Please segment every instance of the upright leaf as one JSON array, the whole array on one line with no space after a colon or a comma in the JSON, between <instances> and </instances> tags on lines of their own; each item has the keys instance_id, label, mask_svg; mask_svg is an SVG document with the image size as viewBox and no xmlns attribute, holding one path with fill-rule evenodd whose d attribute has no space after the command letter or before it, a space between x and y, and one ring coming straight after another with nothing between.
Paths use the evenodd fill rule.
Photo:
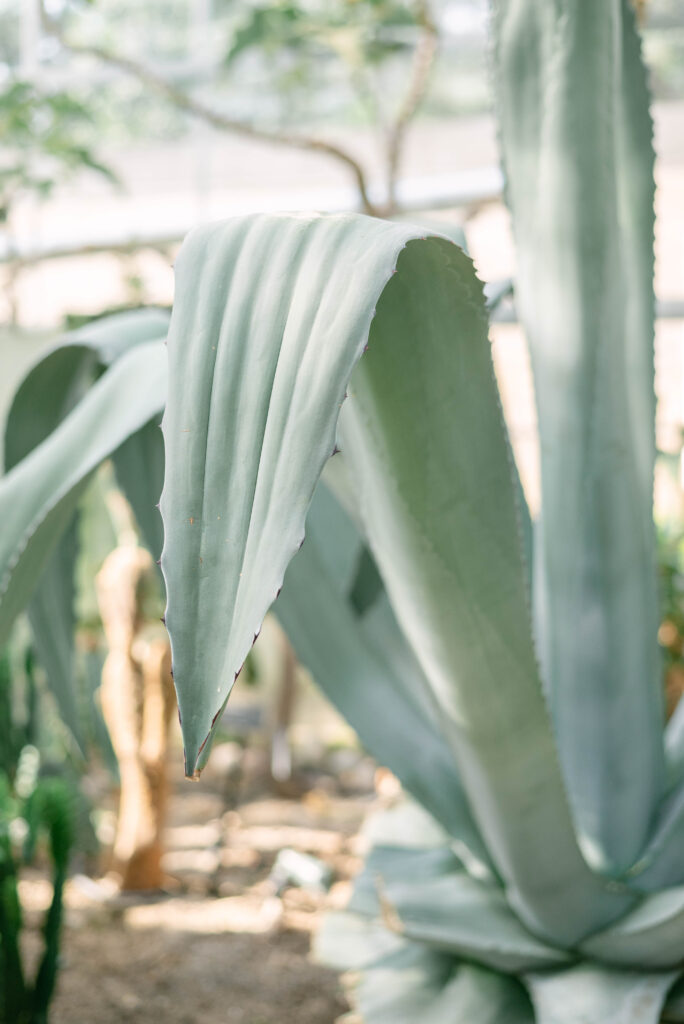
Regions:
<instances>
[{"instance_id":1,"label":"upright leaf","mask_svg":"<svg viewBox=\"0 0 684 1024\"><path fill-rule=\"evenodd\" d=\"M653 332L653 154L647 89L630 0L583 4L570 0L494 0L495 64L507 190L518 254L517 302L531 350L541 442L542 508L535 563L535 627L565 775L584 851L594 864L607 871L627 869L643 849L664 783L662 698L656 636L658 621L652 506L654 449Z\"/></svg>"}]
</instances>

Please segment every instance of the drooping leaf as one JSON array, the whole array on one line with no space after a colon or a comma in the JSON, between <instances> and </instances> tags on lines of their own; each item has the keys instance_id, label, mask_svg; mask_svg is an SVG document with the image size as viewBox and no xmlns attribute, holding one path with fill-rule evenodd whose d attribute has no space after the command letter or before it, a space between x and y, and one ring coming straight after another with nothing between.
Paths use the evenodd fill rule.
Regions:
<instances>
[{"instance_id":1,"label":"drooping leaf","mask_svg":"<svg viewBox=\"0 0 684 1024\"><path fill-rule=\"evenodd\" d=\"M654 452L653 325L653 154L646 82L630 0L607 3L548 3L543 0L499 0L494 4L495 62L503 154L518 257L516 301L530 347L541 440L542 523L535 554L535 626L565 775L585 854L603 870L626 870L641 853L663 788L662 703L656 636L658 621L652 505Z\"/></svg>"},{"instance_id":2,"label":"drooping leaf","mask_svg":"<svg viewBox=\"0 0 684 1024\"><path fill-rule=\"evenodd\" d=\"M668 991L677 976L677 972L649 973L645 971L620 971L597 965L582 964L563 971L529 975L525 980L530 990L535 1011L535 1024L658 1024L660 1013Z\"/></svg>"},{"instance_id":3,"label":"drooping leaf","mask_svg":"<svg viewBox=\"0 0 684 1024\"><path fill-rule=\"evenodd\" d=\"M51 434L0 480L0 518L3 528L0 538L0 645L5 642L16 615L25 607L42 572L61 535L71 521L78 499L94 469L132 433L140 429L164 403L166 388L166 356L163 342L148 342L138 346L118 360L87 393Z\"/></svg>"},{"instance_id":4,"label":"drooping leaf","mask_svg":"<svg viewBox=\"0 0 684 1024\"><path fill-rule=\"evenodd\" d=\"M166 471L161 507L166 531L162 564L167 586L167 614L189 774L194 772L209 735L303 535L306 512L325 461L334 449L339 412L343 452L355 481L365 530L398 620L426 676L479 826L516 911L538 933L571 943L622 913L633 898L619 886L608 886L587 869L575 840L532 649L510 458L493 375L481 287L465 254L441 238L416 239L411 228L360 217L258 217L201 229L188 236L177 262L176 300L169 337L170 389L164 420ZM370 351L349 380L368 341Z\"/></svg>"}]
</instances>

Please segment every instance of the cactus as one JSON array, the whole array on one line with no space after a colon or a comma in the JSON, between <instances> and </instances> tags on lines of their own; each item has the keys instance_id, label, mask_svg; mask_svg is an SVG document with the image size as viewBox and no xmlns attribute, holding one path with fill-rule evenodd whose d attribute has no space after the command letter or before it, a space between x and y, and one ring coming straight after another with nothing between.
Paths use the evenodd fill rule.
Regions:
<instances>
[{"instance_id":1,"label":"cactus","mask_svg":"<svg viewBox=\"0 0 684 1024\"><path fill-rule=\"evenodd\" d=\"M11 788L8 778L3 773L0 777L0 1023L5 1024L47 1024L49 1005L54 992L58 966L62 918L63 892L73 840L74 816L74 796L70 786L59 778L39 779L28 796L23 798ZM50 857L53 867L53 896L44 921L43 931L44 949L33 981L28 981L22 959L20 940L22 918L17 887L19 860L10 836L10 822L20 817L28 823L29 831L22 859L31 860L39 832L47 832Z\"/></svg>"}]
</instances>

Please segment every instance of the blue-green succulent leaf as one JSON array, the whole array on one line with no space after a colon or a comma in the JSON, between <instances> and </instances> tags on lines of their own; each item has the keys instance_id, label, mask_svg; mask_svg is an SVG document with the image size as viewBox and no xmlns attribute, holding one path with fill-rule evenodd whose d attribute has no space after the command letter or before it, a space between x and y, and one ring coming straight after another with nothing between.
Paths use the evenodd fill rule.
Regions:
<instances>
[{"instance_id":1,"label":"blue-green succulent leaf","mask_svg":"<svg viewBox=\"0 0 684 1024\"><path fill-rule=\"evenodd\" d=\"M650 892L684 883L684 782L672 792L664 802L659 814L652 836L642 856L629 872L628 878L632 886L641 892Z\"/></svg>"},{"instance_id":2,"label":"blue-green succulent leaf","mask_svg":"<svg viewBox=\"0 0 684 1024\"><path fill-rule=\"evenodd\" d=\"M450 1024L503 1024L533 1024L534 1018L528 996L517 980L430 950L418 944L408 943L362 973L358 982L351 990L352 1003L357 1007L365 1024Z\"/></svg>"},{"instance_id":3,"label":"blue-green succulent leaf","mask_svg":"<svg viewBox=\"0 0 684 1024\"><path fill-rule=\"evenodd\" d=\"M104 318L67 335L43 354L27 372L15 394L6 418L4 438L4 464L7 472L45 439L77 404L100 373L133 347L151 340L164 338L168 327L168 314L157 310L141 310ZM81 743L73 686L74 582L74 568L78 550L76 522L74 517L43 569L27 608L39 659L45 670L62 718L77 742ZM133 455L141 449L146 453L156 443L155 460L145 458L145 475L137 481L127 474L128 494L144 535L157 530L147 543L154 543L155 558L159 557L162 542L161 518L154 506L159 500L163 470L163 451L161 436L148 440L147 428L142 428L113 455L124 475ZM135 500L142 489L146 495L158 484L155 498L150 496L148 513L145 501Z\"/></svg>"},{"instance_id":4,"label":"blue-green succulent leaf","mask_svg":"<svg viewBox=\"0 0 684 1024\"><path fill-rule=\"evenodd\" d=\"M93 470L132 433L140 429L164 403L167 376L165 346L160 342L145 342L121 357L97 382L43 442L36 447L0 480L0 520L3 524L0 540L0 645L6 641L15 618L25 607L59 539L71 521L79 498Z\"/></svg>"},{"instance_id":5,"label":"blue-green succulent leaf","mask_svg":"<svg viewBox=\"0 0 684 1024\"><path fill-rule=\"evenodd\" d=\"M498 971L511 974L573 962L573 955L539 941L526 930L511 910L500 887L478 881L468 875L453 852L447 847L425 850L412 850L402 847L376 846L371 852L361 876L357 880L348 910L384 920L387 927L401 936L453 955L470 959Z\"/></svg>"},{"instance_id":6,"label":"blue-green succulent leaf","mask_svg":"<svg viewBox=\"0 0 684 1024\"><path fill-rule=\"evenodd\" d=\"M537 0L498 0L494 3L495 63L506 186L517 249L516 303L530 347L541 441L542 526L535 551L535 629L558 740L560 756L584 852L595 866L610 872L626 870L642 853L664 786L662 689L657 645L658 609L652 505L654 453L653 318L653 152L645 70L641 60L633 10L629 0L595 3Z\"/></svg>"},{"instance_id":7,"label":"blue-green succulent leaf","mask_svg":"<svg viewBox=\"0 0 684 1024\"><path fill-rule=\"evenodd\" d=\"M648 896L633 910L616 923L586 940L580 947L583 953L609 963L626 966L635 970L680 968L684 962L684 885L654 893Z\"/></svg>"},{"instance_id":8,"label":"blue-green succulent leaf","mask_svg":"<svg viewBox=\"0 0 684 1024\"><path fill-rule=\"evenodd\" d=\"M677 977L677 972L649 973L645 970L614 970L600 965L582 964L563 971L528 975L525 980L530 990L534 1007L536 1024L658 1024L662 1008L668 991Z\"/></svg>"},{"instance_id":9,"label":"blue-green succulent leaf","mask_svg":"<svg viewBox=\"0 0 684 1024\"><path fill-rule=\"evenodd\" d=\"M163 526L159 508L159 501L163 486L164 464L164 447L160 427L161 415L160 411L153 419L125 441L112 455L117 482L130 504L144 542L155 561L159 560L163 545Z\"/></svg>"},{"instance_id":10,"label":"blue-green succulent leaf","mask_svg":"<svg viewBox=\"0 0 684 1024\"><path fill-rule=\"evenodd\" d=\"M81 752L84 753L83 738L79 721L74 682L75 672L73 638L75 626L75 584L73 571L77 553L79 516L75 513L50 558L28 605L28 615L38 658L45 671L62 720L75 740Z\"/></svg>"},{"instance_id":11,"label":"blue-green succulent leaf","mask_svg":"<svg viewBox=\"0 0 684 1024\"><path fill-rule=\"evenodd\" d=\"M443 825L453 837L463 842L485 871L489 870L489 858L470 811L452 754L426 704L427 685L393 617L384 589L364 615L357 614L351 599L355 579L347 580L349 566L356 566L365 546L354 526L328 490L320 484L308 514L306 542L289 565L282 592L272 608L287 633L300 661L309 668L321 689L355 729L366 748L397 775L402 783ZM339 588L331 559L335 559L344 576L338 581L347 584L347 594Z\"/></svg>"}]
</instances>

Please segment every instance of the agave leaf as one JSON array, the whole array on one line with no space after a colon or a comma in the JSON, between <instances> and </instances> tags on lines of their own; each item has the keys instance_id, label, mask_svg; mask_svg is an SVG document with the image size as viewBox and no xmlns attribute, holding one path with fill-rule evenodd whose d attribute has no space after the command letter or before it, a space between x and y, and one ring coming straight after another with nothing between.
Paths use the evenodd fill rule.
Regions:
<instances>
[{"instance_id":1,"label":"agave leaf","mask_svg":"<svg viewBox=\"0 0 684 1024\"><path fill-rule=\"evenodd\" d=\"M119 314L96 321L66 336L40 357L27 373L14 396L6 418L4 441L4 458L5 472L10 469L50 434L84 394L94 378L128 350L141 343L164 338L168 327L169 315L157 310L141 310L131 313Z\"/></svg>"},{"instance_id":2,"label":"agave leaf","mask_svg":"<svg viewBox=\"0 0 684 1024\"><path fill-rule=\"evenodd\" d=\"M473 960L504 973L517 973L572 962L572 957L565 952L542 943L529 933L510 910L502 890L498 887L481 883L466 874L454 854L447 848L428 850L409 850L398 847L374 847L358 880L348 909L352 912L381 917L389 929L404 937L436 949Z\"/></svg>"},{"instance_id":3,"label":"agave leaf","mask_svg":"<svg viewBox=\"0 0 684 1024\"><path fill-rule=\"evenodd\" d=\"M486 301L488 311L492 320L496 319L495 314L498 308L503 301L513 295L514 291L514 283L512 278L505 278L505 279L489 282L485 286L484 290Z\"/></svg>"},{"instance_id":4,"label":"agave leaf","mask_svg":"<svg viewBox=\"0 0 684 1024\"><path fill-rule=\"evenodd\" d=\"M84 749L74 689L73 637L75 625L75 612L74 607L75 589L73 569L78 545L78 512L71 520L49 560L28 606L28 614L37 655L48 676L50 687L56 701L62 721L66 725L82 753Z\"/></svg>"},{"instance_id":5,"label":"agave leaf","mask_svg":"<svg viewBox=\"0 0 684 1024\"><path fill-rule=\"evenodd\" d=\"M662 1022L669 1024L681 1024L684 1020L684 982L680 979L671 990L668 996L663 1013Z\"/></svg>"},{"instance_id":6,"label":"agave leaf","mask_svg":"<svg viewBox=\"0 0 684 1024\"><path fill-rule=\"evenodd\" d=\"M652 837L641 858L629 873L630 882L639 891L650 892L667 887L676 886L684 883L684 782L665 801L656 824Z\"/></svg>"},{"instance_id":7,"label":"agave leaf","mask_svg":"<svg viewBox=\"0 0 684 1024\"><path fill-rule=\"evenodd\" d=\"M667 993L677 976L677 972L649 973L645 971L620 971L597 965L582 964L563 971L528 975L525 980L532 996L537 1024L657 1024Z\"/></svg>"},{"instance_id":8,"label":"agave leaf","mask_svg":"<svg viewBox=\"0 0 684 1024\"><path fill-rule=\"evenodd\" d=\"M6 419L4 442L4 464L7 472L46 438L75 406L98 374L136 345L165 336L168 326L168 315L158 310L141 310L105 318L69 334L39 358L24 378L14 397ZM77 554L76 524L74 518L47 562L28 605L28 612L38 656L47 674L51 689L58 703L62 718L80 746L81 742L73 692L74 567ZM161 522L158 512L152 508L148 512L130 491L134 482L125 473L131 451L147 450L150 444L144 427L137 439L133 438L114 457L121 462L132 503L145 537L156 526L156 534L153 539L157 559L161 549ZM163 471L163 451L159 436L155 467L147 463L140 487L152 487ZM149 502L150 507L157 503L161 487L160 481L157 496Z\"/></svg>"},{"instance_id":9,"label":"agave leaf","mask_svg":"<svg viewBox=\"0 0 684 1024\"><path fill-rule=\"evenodd\" d=\"M340 429L370 544L399 622L427 678L480 829L516 909L533 930L570 943L622 913L632 897L594 877L580 855L566 803L532 648L510 457L493 375L481 287L466 256L441 238L415 239L411 228L362 217L283 217L257 216L201 229L189 235L178 258L176 300L169 337L170 390L163 423L167 462L161 506L166 530L162 565L167 587L167 614L186 751L186 770L192 774L261 623L303 538L305 516L324 463L333 451L339 412L350 385ZM349 380L368 341L370 351Z\"/></svg>"},{"instance_id":10,"label":"agave leaf","mask_svg":"<svg viewBox=\"0 0 684 1024\"><path fill-rule=\"evenodd\" d=\"M140 429L163 406L166 384L166 362L164 345L160 342L146 342L120 358L86 394L50 435L0 480L0 518L4 525L0 539L0 647L6 640L15 617L25 606L59 538L72 519L77 502L93 470L133 432Z\"/></svg>"},{"instance_id":11,"label":"agave leaf","mask_svg":"<svg viewBox=\"0 0 684 1024\"><path fill-rule=\"evenodd\" d=\"M668 772L668 778L671 786L675 786L684 781L684 700L680 699L667 725L665 735L665 749Z\"/></svg>"},{"instance_id":12,"label":"agave leaf","mask_svg":"<svg viewBox=\"0 0 684 1024\"><path fill-rule=\"evenodd\" d=\"M313 939L312 952L316 961L339 971L351 970L355 971L365 969L394 952L405 947L406 940L387 929L383 923L349 911L332 911L324 914L322 921Z\"/></svg>"},{"instance_id":13,"label":"agave leaf","mask_svg":"<svg viewBox=\"0 0 684 1024\"><path fill-rule=\"evenodd\" d=\"M371 918L387 917L386 926L394 929L397 934L403 934L394 908L389 906L388 893L390 887L400 886L414 879L418 884L464 874L464 868L455 852L447 845L424 848L407 847L402 844L392 845L375 845L371 850L359 875L355 878L353 892L347 908L352 912L361 914Z\"/></svg>"},{"instance_id":14,"label":"agave leaf","mask_svg":"<svg viewBox=\"0 0 684 1024\"><path fill-rule=\"evenodd\" d=\"M435 953L417 944L409 943L361 974L358 984L352 988L351 997L366 1024L453 1024L466 1021L471 1024L533 1024L532 1008L523 987L513 978L494 973L482 967L461 963L453 958Z\"/></svg>"},{"instance_id":15,"label":"agave leaf","mask_svg":"<svg viewBox=\"0 0 684 1024\"><path fill-rule=\"evenodd\" d=\"M589 956L617 965L623 965L637 969L666 969L681 966L684 959L684 885L659 891L648 896L633 910L619 921L588 939L579 948Z\"/></svg>"},{"instance_id":16,"label":"agave leaf","mask_svg":"<svg viewBox=\"0 0 684 1024\"><path fill-rule=\"evenodd\" d=\"M463 860L461 848L448 833L425 808L404 794L400 799L389 808L368 815L362 829L363 839L368 848L375 846L390 846L426 850L438 847L450 847L462 862Z\"/></svg>"},{"instance_id":17,"label":"agave leaf","mask_svg":"<svg viewBox=\"0 0 684 1024\"><path fill-rule=\"evenodd\" d=\"M654 453L653 326L653 155L647 85L629 0L581 4L565 0L496 0L494 17L499 113L509 201L518 253L517 304L530 346L542 443L542 525L535 555L536 633L564 771L585 854L603 870L626 870L642 852L663 787L662 700L657 643L658 609L652 503Z\"/></svg>"},{"instance_id":18,"label":"agave leaf","mask_svg":"<svg viewBox=\"0 0 684 1024\"><path fill-rule=\"evenodd\" d=\"M359 579L347 580L350 565L354 567L364 552L364 544L349 519L327 489L319 486L307 519L307 541L288 568L283 589L273 610L286 631L300 661L310 669L319 686L358 733L363 744L381 763L385 764L454 837L461 840L486 872L489 859L470 812L450 749L420 699L426 686L385 601L375 601L386 607L386 616L367 614L364 620L353 608L353 595L359 596ZM335 577L352 591L349 601L335 584ZM407 655L401 669L396 661Z\"/></svg>"},{"instance_id":19,"label":"agave leaf","mask_svg":"<svg viewBox=\"0 0 684 1024\"><path fill-rule=\"evenodd\" d=\"M145 544L155 560L160 559L163 543L163 526L158 506L163 485L164 465L164 449L159 414L124 442L112 455L118 485L130 503Z\"/></svg>"}]
</instances>

